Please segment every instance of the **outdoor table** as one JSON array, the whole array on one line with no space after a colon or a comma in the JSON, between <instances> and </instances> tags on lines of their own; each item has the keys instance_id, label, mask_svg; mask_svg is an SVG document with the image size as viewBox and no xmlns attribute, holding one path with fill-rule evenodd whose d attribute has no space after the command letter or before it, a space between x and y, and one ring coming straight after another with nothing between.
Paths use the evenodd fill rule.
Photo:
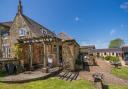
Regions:
<instances>
[{"instance_id":1,"label":"outdoor table","mask_svg":"<svg viewBox=\"0 0 128 89\"><path fill-rule=\"evenodd\" d=\"M119 62L112 62L111 64L115 66L115 68L119 68L117 67L121 66L121 63Z\"/></svg>"}]
</instances>

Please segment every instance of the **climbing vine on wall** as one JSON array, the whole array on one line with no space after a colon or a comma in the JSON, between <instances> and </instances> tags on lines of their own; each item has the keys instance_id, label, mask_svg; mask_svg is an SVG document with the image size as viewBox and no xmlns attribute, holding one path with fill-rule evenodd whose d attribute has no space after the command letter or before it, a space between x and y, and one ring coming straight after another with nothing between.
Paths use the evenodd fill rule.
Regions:
<instances>
[{"instance_id":1,"label":"climbing vine on wall","mask_svg":"<svg viewBox=\"0 0 128 89\"><path fill-rule=\"evenodd\" d=\"M15 45L15 49L14 47L15 53L15 57L18 59L20 59L21 54L23 50L22 47L23 44L19 43L18 43L16 44Z\"/></svg>"}]
</instances>

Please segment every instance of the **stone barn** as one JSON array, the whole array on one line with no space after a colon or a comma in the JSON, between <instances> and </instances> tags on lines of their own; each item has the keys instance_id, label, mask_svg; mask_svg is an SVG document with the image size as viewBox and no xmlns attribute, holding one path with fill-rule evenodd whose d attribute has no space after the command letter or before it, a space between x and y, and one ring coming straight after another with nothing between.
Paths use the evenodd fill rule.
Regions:
<instances>
[{"instance_id":1,"label":"stone barn","mask_svg":"<svg viewBox=\"0 0 128 89\"><path fill-rule=\"evenodd\" d=\"M64 67L67 68L68 68L72 71L76 70L75 69L75 65L77 58L78 60L79 54L79 50L80 46L79 45L73 38L69 36L65 33L63 33L65 32L61 33L57 36L61 39L62 39L62 59L64 62Z\"/></svg>"}]
</instances>

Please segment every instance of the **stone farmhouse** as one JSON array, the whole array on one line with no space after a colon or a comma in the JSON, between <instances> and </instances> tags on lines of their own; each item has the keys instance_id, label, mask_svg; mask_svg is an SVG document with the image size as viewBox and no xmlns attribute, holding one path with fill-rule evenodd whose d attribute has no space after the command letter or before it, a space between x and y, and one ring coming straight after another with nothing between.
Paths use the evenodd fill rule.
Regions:
<instances>
[{"instance_id":1,"label":"stone farmhouse","mask_svg":"<svg viewBox=\"0 0 128 89\"><path fill-rule=\"evenodd\" d=\"M0 55L1 61L8 60L14 60L14 59L18 60L27 68L34 67L34 65L39 65L44 67L45 68L48 66L49 62L51 63L53 67L55 66L59 66L63 64L65 64L65 67L67 67L71 69L71 70L75 70L75 61L78 57L79 53L79 45L74 39L67 37L69 39L65 39L65 35L65 34L60 33L59 36L55 34L55 33L43 26L38 23L27 16L23 13L23 9L21 1L19 0L18 10L15 17L13 21L6 22L0 23Z\"/></svg>"}]
</instances>

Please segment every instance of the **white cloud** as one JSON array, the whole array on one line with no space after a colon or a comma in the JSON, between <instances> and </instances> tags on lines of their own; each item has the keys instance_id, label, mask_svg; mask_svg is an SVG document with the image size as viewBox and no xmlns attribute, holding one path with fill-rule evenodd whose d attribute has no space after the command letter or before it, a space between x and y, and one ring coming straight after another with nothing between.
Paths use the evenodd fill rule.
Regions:
<instances>
[{"instance_id":1,"label":"white cloud","mask_svg":"<svg viewBox=\"0 0 128 89\"><path fill-rule=\"evenodd\" d=\"M124 2L124 3L120 5L120 8L126 11L128 11L128 2Z\"/></svg>"},{"instance_id":2,"label":"white cloud","mask_svg":"<svg viewBox=\"0 0 128 89\"><path fill-rule=\"evenodd\" d=\"M80 20L79 17L75 17L75 21L79 21Z\"/></svg>"},{"instance_id":3,"label":"white cloud","mask_svg":"<svg viewBox=\"0 0 128 89\"><path fill-rule=\"evenodd\" d=\"M113 28L110 32L110 35L114 35L116 32L115 28L114 30Z\"/></svg>"}]
</instances>

